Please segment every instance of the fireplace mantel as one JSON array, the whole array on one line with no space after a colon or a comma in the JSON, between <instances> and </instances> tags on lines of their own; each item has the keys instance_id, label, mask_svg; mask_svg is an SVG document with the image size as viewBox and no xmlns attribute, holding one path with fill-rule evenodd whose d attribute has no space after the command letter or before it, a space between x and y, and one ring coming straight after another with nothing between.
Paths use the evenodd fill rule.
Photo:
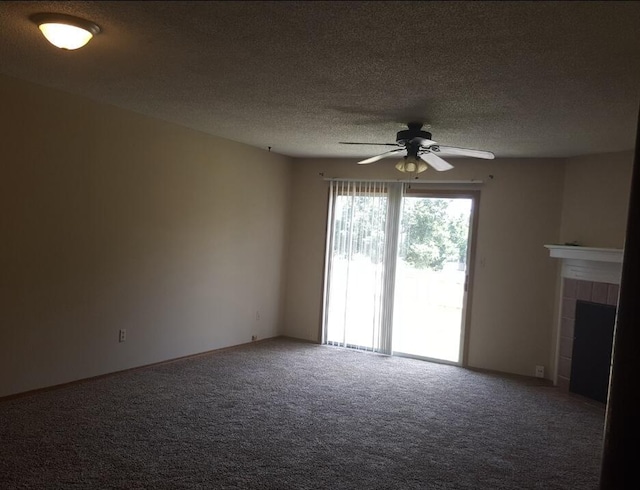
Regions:
<instances>
[{"instance_id":1,"label":"fireplace mantel","mask_svg":"<svg viewBox=\"0 0 640 490\"><path fill-rule=\"evenodd\" d=\"M622 263L623 249L599 248L575 246L553 245L544 245L550 252L551 258L576 259L604 262L613 262Z\"/></svg>"},{"instance_id":2,"label":"fireplace mantel","mask_svg":"<svg viewBox=\"0 0 640 490\"><path fill-rule=\"evenodd\" d=\"M557 258L562 260L562 277L566 278L614 284L620 284L621 269L623 257L623 250L619 249L556 245L544 245L549 251L551 258Z\"/></svg>"}]
</instances>

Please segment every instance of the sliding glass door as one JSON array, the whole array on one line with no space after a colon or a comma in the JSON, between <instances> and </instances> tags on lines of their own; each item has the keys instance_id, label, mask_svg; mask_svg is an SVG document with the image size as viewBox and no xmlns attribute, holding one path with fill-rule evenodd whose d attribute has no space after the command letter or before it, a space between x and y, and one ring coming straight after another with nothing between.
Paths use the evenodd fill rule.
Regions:
<instances>
[{"instance_id":1,"label":"sliding glass door","mask_svg":"<svg viewBox=\"0 0 640 490\"><path fill-rule=\"evenodd\" d=\"M397 264L393 330L393 352L407 355L458 363L462 355L462 331L465 309L469 240L473 199L469 197L451 196L440 194L417 194L404 196L401 224L401 240Z\"/></svg>"},{"instance_id":2,"label":"sliding glass door","mask_svg":"<svg viewBox=\"0 0 640 490\"><path fill-rule=\"evenodd\" d=\"M474 196L468 195L405 192L402 183L344 182L331 183L324 300L323 339L326 344L460 363L462 355L465 309L468 278L469 244Z\"/></svg>"}]
</instances>

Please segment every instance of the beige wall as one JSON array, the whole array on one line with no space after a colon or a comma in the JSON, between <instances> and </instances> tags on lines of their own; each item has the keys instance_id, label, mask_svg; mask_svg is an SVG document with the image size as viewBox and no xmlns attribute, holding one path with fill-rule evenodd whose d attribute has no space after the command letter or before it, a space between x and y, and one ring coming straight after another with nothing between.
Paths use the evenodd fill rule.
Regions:
<instances>
[{"instance_id":1,"label":"beige wall","mask_svg":"<svg viewBox=\"0 0 640 490\"><path fill-rule=\"evenodd\" d=\"M1 295L0 356L0 396L65 382L250 341L252 334L264 338L280 334L283 310L284 268L291 164L288 158L59 92L1 76L0 133L2 137L0 208L0 291ZM127 328L127 342L118 344L118 329Z\"/></svg>"},{"instance_id":2,"label":"beige wall","mask_svg":"<svg viewBox=\"0 0 640 490\"><path fill-rule=\"evenodd\" d=\"M633 159L633 151L571 158L567 160L561 226L561 243L577 241L581 246L611 248L623 248L627 222L627 217Z\"/></svg>"},{"instance_id":3,"label":"beige wall","mask_svg":"<svg viewBox=\"0 0 640 490\"><path fill-rule=\"evenodd\" d=\"M445 173L430 171L424 178L452 180L482 179L478 231L468 354L469 366L529 375L533 375L535 365L545 365L550 372L553 359L551 340L554 323L554 306L557 264L549 258L543 244L556 242L559 234L564 171L564 161L521 159L488 161L474 160L453 160L456 169ZM329 177L358 178L400 178L390 159L365 167L355 165L354 160L324 160L302 159L294 162L285 326L287 335L309 340L318 340L320 326L327 199L327 184L319 174Z\"/></svg>"},{"instance_id":4,"label":"beige wall","mask_svg":"<svg viewBox=\"0 0 640 490\"><path fill-rule=\"evenodd\" d=\"M320 325L328 184L321 177L399 178L390 159L368 166L356 166L353 160L289 159L254 148L10 78L0 77L2 150L0 190L0 308L0 396L51 385L249 341L252 334L264 338L282 333L307 340L318 340ZM549 258L542 244L576 240L587 246L622 247L633 153L629 152L560 160L454 160L455 170L445 173L428 172L427 179L483 179L468 354L470 366L531 375L536 364L553 367L555 337L553 315L558 265ZM127 328L127 343L116 342L119 328Z\"/></svg>"}]
</instances>

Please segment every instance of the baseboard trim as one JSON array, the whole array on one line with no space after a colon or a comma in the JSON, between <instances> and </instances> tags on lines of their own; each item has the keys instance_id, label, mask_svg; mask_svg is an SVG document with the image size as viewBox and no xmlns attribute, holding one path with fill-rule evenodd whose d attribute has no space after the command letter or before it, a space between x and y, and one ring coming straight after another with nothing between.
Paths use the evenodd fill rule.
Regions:
<instances>
[{"instance_id":1,"label":"baseboard trim","mask_svg":"<svg viewBox=\"0 0 640 490\"><path fill-rule=\"evenodd\" d=\"M553 387L552 381L545 378L538 378L534 376L514 373L492 369L469 366L464 366L463 369L484 374L491 375L497 375L503 377L510 377L515 379L519 379L530 382L530 384Z\"/></svg>"},{"instance_id":2,"label":"baseboard trim","mask_svg":"<svg viewBox=\"0 0 640 490\"><path fill-rule=\"evenodd\" d=\"M305 339L298 338L285 335L280 335L282 336L275 337L273 338L278 338L283 340L287 340L297 342L311 344L320 345L321 343L317 341L313 340Z\"/></svg>"},{"instance_id":3,"label":"baseboard trim","mask_svg":"<svg viewBox=\"0 0 640 490\"><path fill-rule=\"evenodd\" d=\"M22 398L41 393L60 389L79 384L119 375L121 374L153 367L214 354L232 350L239 348L271 341L278 339L283 339L295 341L306 342L303 340L279 335L273 337L257 340L231 346L219 348L166 360L125 369L89 377L49 386L12 394L0 397L0 403L6 401L18 398Z\"/></svg>"}]
</instances>

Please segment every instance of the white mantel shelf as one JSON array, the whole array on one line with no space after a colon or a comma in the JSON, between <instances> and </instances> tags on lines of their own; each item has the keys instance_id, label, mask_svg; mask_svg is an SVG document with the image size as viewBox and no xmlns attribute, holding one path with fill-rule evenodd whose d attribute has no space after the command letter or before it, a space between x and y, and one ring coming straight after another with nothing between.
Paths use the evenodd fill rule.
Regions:
<instances>
[{"instance_id":1,"label":"white mantel shelf","mask_svg":"<svg viewBox=\"0 0 640 490\"><path fill-rule=\"evenodd\" d=\"M618 249L600 248L558 245L544 245L549 250L551 258L557 258L562 260L562 277L566 278L609 283L620 284L621 266L623 259L623 249Z\"/></svg>"},{"instance_id":2,"label":"white mantel shelf","mask_svg":"<svg viewBox=\"0 0 640 490\"><path fill-rule=\"evenodd\" d=\"M554 258L569 259L575 259L600 262L609 262L622 263L623 255L623 249L600 248L576 246L556 245L544 245L550 252L550 257Z\"/></svg>"}]
</instances>

